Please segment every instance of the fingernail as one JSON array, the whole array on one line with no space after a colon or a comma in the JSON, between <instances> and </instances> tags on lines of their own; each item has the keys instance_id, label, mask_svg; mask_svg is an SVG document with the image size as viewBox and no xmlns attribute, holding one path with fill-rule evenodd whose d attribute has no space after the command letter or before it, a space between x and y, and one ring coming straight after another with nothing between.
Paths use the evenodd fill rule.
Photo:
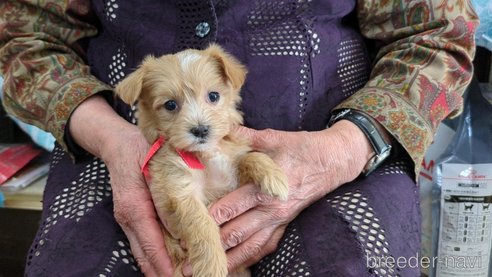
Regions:
<instances>
[{"instance_id":1,"label":"fingernail","mask_svg":"<svg viewBox=\"0 0 492 277\"><path fill-rule=\"evenodd\" d=\"M182 271L184 276L191 276L192 274L192 268L190 264L187 264L183 266L183 270Z\"/></svg>"}]
</instances>

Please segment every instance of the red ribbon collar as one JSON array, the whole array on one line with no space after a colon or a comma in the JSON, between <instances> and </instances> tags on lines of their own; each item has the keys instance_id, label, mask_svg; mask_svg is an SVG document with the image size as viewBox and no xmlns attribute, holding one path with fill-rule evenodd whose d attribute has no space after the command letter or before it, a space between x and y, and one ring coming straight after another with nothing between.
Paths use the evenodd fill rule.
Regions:
<instances>
[{"instance_id":1,"label":"red ribbon collar","mask_svg":"<svg viewBox=\"0 0 492 277\"><path fill-rule=\"evenodd\" d=\"M150 180L150 175L148 166L150 161L159 149L163 146L165 142L165 138L161 135L154 143L151 147L145 159L141 170L147 180ZM193 153L177 149L175 150L189 168L193 169L202 170L206 167L202 164L199 160Z\"/></svg>"}]
</instances>

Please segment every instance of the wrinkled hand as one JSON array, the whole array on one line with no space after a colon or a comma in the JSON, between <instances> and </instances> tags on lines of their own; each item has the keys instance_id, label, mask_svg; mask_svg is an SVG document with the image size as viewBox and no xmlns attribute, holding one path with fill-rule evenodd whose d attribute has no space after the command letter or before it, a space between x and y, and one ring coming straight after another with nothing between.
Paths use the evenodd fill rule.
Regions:
<instances>
[{"instance_id":1,"label":"wrinkled hand","mask_svg":"<svg viewBox=\"0 0 492 277\"><path fill-rule=\"evenodd\" d=\"M267 153L272 157L288 176L290 189L288 200L283 202L265 195L261 193L259 186L252 184L245 185L225 196L212 206L210 210L211 214L221 226L221 235L224 245L227 250L229 269L233 269L239 266L250 266L276 249L287 225L291 221L306 207L341 185L354 179L359 175L371 154L371 149L367 140L357 127L350 122L340 121L329 129L318 132L287 132L270 130L258 131L241 127L239 132L250 139L255 150Z\"/></svg>"},{"instance_id":2,"label":"wrinkled hand","mask_svg":"<svg viewBox=\"0 0 492 277\"><path fill-rule=\"evenodd\" d=\"M148 152L149 146L137 130L138 133L132 134L118 142L115 142L113 153L105 162L110 173L113 192L114 210L116 220L120 225L128 238L134 256L142 271L147 276L172 276L173 272L173 268L164 243L163 236L158 218L155 212L151 195L141 173L140 169L146 154Z\"/></svg>"},{"instance_id":3,"label":"wrinkled hand","mask_svg":"<svg viewBox=\"0 0 492 277\"><path fill-rule=\"evenodd\" d=\"M129 240L133 254L142 271L147 276L172 276L173 268L165 246L159 220L156 214L150 192L143 178L140 169L148 150L150 146L136 126L129 123L116 114L103 98L96 95L84 101L73 113L70 120L70 131L74 139L79 145L105 162L110 174L113 194L115 218L122 228Z\"/></svg>"}]
</instances>

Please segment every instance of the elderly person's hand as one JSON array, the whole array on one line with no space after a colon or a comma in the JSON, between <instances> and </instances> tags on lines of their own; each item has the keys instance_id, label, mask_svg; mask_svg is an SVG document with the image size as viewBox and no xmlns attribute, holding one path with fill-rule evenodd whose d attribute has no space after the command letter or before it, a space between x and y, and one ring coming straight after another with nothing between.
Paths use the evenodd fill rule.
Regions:
<instances>
[{"instance_id":1,"label":"elderly person's hand","mask_svg":"<svg viewBox=\"0 0 492 277\"><path fill-rule=\"evenodd\" d=\"M250 266L266 255L274 251L288 223L296 217L301 211L314 202L343 184L355 179L360 173L373 152L368 140L357 126L347 120L341 120L328 129L317 132L287 132L270 130L258 131L241 127L239 131L251 140L254 149L268 154L276 161L288 176L290 188L288 200L284 202L268 197L261 193L259 186L252 184L245 185L225 196L210 208L210 212L221 226L221 234L228 256L229 268L233 269L241 265Z\"/></svg>"},{"instance_id":2,"label":"elderly person's hand","mask_svg":"<svg viewBox=\"0 0 492 277\"><path fill-rule=\"evenodd\" d=\"M140 170L142 164L150 146L136 126L127 122L114 112L102 97L93 96L82 103L73 113L70 120L70 131L76 142L85 149L103 160L106 164L110 174L113 194L115 218L122 228L129 240L133 254L142 271L147 276L173 276L173 268L166 249L158 217L155 210L151 195Z\"/></svg>"}]
</instances>

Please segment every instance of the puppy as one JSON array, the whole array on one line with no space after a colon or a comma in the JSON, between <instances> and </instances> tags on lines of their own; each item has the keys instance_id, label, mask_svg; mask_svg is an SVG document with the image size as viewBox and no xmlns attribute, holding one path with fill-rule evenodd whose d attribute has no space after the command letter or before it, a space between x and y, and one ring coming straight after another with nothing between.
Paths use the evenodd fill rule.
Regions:
<instances>
[{"instance_id":1,"label":"puppy","mask_svg":"<svg viewBox=\"0 0 492 277\"><path fill-rule=\"evenodd\" d=\"M225 253L220 240L219 228L208 212L208 206L223 195L235 189L241 184L251 182L259 185L264 193L285 200L288 195L288 185L286 176L276 164L265 154L251 151L248 142L238 136L235 132L236 127L242 124L242 115L237 109L241 100L240 91L248 71L234 58L217 45L212 44L205 50L186 50L173 55L165 55L158 58L148 56L136 71L120 82L115 89L116 93L124 102L131 104L138 100L138 126L150 144L160 141L158 146L153 147L155 153L148 163L150 178L150 189L158 214L166 223L164 234L167 248L176 269L176 276L182 276L181 272L184 261L189 260L195 277L227 276L227 262ZM186 243L186 251L180 247L180 239Z\"/></svg>"}]
</instances>

